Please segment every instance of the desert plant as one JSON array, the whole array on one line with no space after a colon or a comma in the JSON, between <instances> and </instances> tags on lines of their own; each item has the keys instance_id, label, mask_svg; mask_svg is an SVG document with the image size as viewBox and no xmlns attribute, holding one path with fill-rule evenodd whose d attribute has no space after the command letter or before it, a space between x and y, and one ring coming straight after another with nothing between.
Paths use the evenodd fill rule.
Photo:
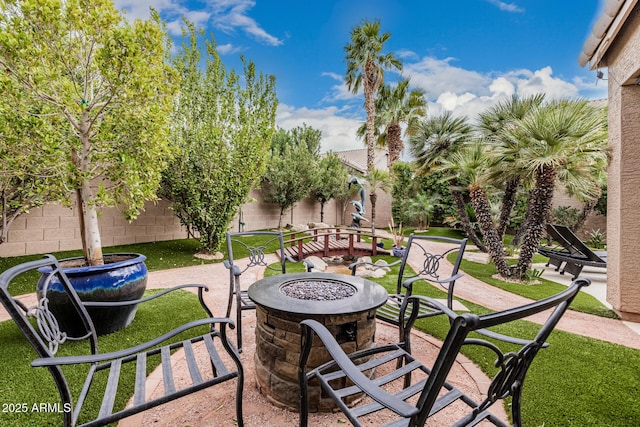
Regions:
<instances>
[{"instance_id":1,"label":"desert plant","mask_svg":"<svg viewBox=\"0 0 640 427\"><path fill-rule=\"evenodd\" d=\"M397 248L399 248L403 247L404 242L403 227L401 222L397 228L392 217L390 224L389 225L390 231L393 236L392 238L394 246Z\"/></svg>"},{"instance_id":2,"label":"desert plant","mask_svg":"<svg viewBox=\"0 0 640 427\"><path fill-rule=\"evenodd\" d=\"M587 241L588 245L594 248L601 249L606 247L606 234L599 229L594 229L589 232L589 240Z\"/></svg>"}]
</instances>

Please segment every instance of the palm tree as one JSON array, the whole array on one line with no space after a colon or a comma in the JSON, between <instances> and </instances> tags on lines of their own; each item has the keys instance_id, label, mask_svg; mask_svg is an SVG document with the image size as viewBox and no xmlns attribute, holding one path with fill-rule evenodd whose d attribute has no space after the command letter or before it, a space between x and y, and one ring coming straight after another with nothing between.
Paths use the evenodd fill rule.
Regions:
<instances>
[{"instance_id":1,"label":"palm tree","mask_svg":"<svg viewBox=\"0 0 640 427\"><path fill-rule=\"evenodd\" d=\"M428 229L430 219L436 207L440 206L440 195L436 194L428 195L424 193L420 193L407 201L406 212L408 217L418 220L418 225L419 229L424 230Z\"/></svg>"},{"instance_id":2,"label":"palm tree","mask_svg":"<svg viewBox=\"0 0 640 427\"><path fill-rule=\"evenodd\" d=\"M508 145L511 141L502 137L502 132L515 126L515 122L522 119L534 108L540 106L544 99L544 94L539 94L528 97L520 98L515 95L505 101L499 103L479 115L479 122L478 127L488 142L503 148L502 150L491 150L494 154L493 181L503 183L502 207L498 224L497 231L501 239L503 239L516 199L521 183L522 174L513 167L513 160L519 155L520 145Z\"/></svg>"},{"instance_id":3,"label":"palm tree","mask_svg":"<svg viewBox=\"0 0 640 427\"><path fill-rule=\"evenodd\" d=\"M472 138L472 128L468 123L466 117L453 117L449 111L442 115L429 118L420 122L414 135L409 138L409 148L417 166L416 173L427 175L441 166L445 160L459 150L463 148L464 144ZM466 208L461 185L455 172L450 172L448 176L451 193L455 203L461 223L466 234L480 250L486 253L487 249L474 230Z\"/></svg>"},{"instance_id":4,"label":"palm tree","mask_svg":"<svg viewBox=\"0 0 640 427\"><path fill-rule=\"evenodd\" d=\"M371 205L371 222L372 230L375 230L375 220L377 195L377 191L381 190L387 193L391 190L392 180L388 171L378 169L374 169L372 172L368 172L365 176L365 180L368 182Z\"/></svg>"},{"instance_id":5,"label":"palm tree","mask_svg":"<svg viewBox=\"0 0 640 427\"><path fill-rule=\"evenodd\" d=\"M405 135L411 136L416 133L420 118L426 115L426 102L424 98L424 91L417 89L409 90L409 79L401 79L395 87L385 84L380 86L376 99L376 121L382 124L384 128L378 139L380 144L388 146L388 166L390 171L394 163L398 161L404 146L402 139L402 124L406 124Z\"/></svg>"},{"instance_id":6,"label":"palm tree","mask_svg":"<svg viewBox=\"0 0 640 427\"><path fill-rule=\"evenodd\" d=\"M530 266L534 254L544 233L545 227L550 211L556 180L559 179L572 188L574 194L590 195L594 198L597 193L597 186L591 176L595 164L605 164L608 155L607 146L606 120L604 111L582 100L559 100L535 108L512 128L505 131L503 136L522 147L515 167L527 172L534 182L527 205L527 221L529 225L524 237L518 262L513 271L517 277L523 277Z\"/></svg>"},{"instance_id":7,"label":"palm tree","mask_svg":"<svg viewBox=\"0 0 640 427\"><path fill-rule=\"evenodd\" d=\"M441 169L457 174L459 183L467 183L476 218L481 230L485 244L499 274L505 278L511 275L510 268L506 261L502 236L498 232L495 226L489 197L487 191L490 187L487 180L490 161L488 154L490 147L484 139L478 139L467 144L462 148L443 161Z\"/></svg>"},{"instance_id":8,"label":"palm tree","mask_svg":"<svg viewBox=\"0 0 640 427\"><path fill-rule=\"evenodd\" d=\"M370 22L365 21L359 26L353 29L351 33L351 42L345 46L347 65L345 80L348 88L354 93L358 93L361 87L363 87L366 113L367 171L371 174L374 170L375 124L375 94L381 84L383 84L384 70L392 67L399 70L403 67L400 61L392 53L382 54L383 45L391 37L389 33L380 34L380 21Z\"/></svg>"}]
</instances>

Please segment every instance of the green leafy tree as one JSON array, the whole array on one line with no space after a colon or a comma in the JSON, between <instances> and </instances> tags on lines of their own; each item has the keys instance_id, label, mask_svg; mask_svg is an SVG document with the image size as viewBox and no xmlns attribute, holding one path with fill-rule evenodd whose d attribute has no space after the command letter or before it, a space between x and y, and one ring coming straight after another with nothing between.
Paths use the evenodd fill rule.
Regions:
<instances>
[{"instance_id":1,"label":"green leafy tree","mask_svg":"<svg viewBox=\"0 0 640 427\"><path fill-rule=\"evenodd\" d=\"M41 160L65 173L60 180L70 190L60 200L69 204L73 195L77 203L84 254L90 265L101 265L103 261L98 215L101 206L118 206L130 220L138 215L145 201L155 199L162 172L171 156L168 138L170 113L177 86L177 77L167 60L168 49L166 33L156 13L152 20L127 22L115 8L111 0L0 0L0 65L4 80L10 80L17 90L3 94L18 98L14 105L26 108L19 113L28 116L44 110L48 116L39 116L39 120L50 122L41 128L49 134L38 138L21 142L35 146L47 138L65 155L46 157ZM14 122L18 125L27 119Z\"/></svg>"},{"instance_id":2,"label":"green leafy tree","mask_svg":"<svg viewBox=\"0 0 640 427\"><path fill-rule=\"evenodd\" d=\"M342 183L348 181L348 172L338 155L332 152L328 152L325 156L321 158L318 164L316 179L311 191L312 196L319 202L321 207L320 214L320 222L324 222L324 209L325 205L329 200L334 198L339 194L340 188Z\"/></svg>"},{"instance_id":3,"label":"green leafy tree","mask_svg":"<svg viewBox=\"0 0 640 427\"><path fill-rule=\"evenodd\" d=\"M338 203L341 208L341 224L346 225L346 219L345 219L347 207L349 206L351 201L355 199L357 194L360 190L357 185L349 185L349 179L352 178L348 175L339 181L339 185L334 196L334 198Z\"/></svg>"},{"instance_id":4,"label":"green leafy tree","mask_svg":"<svg viewBox=\"0 0 640 427\"><path fill-rule=\"evenodd\" d=\"M218 250L230 223L252 188L264 171L271 139L275 130L275 112L277 104L274 76L257 75L254 63L243 60L243 74L239 75L233 70L227 70L216 50L215 39L205 41L206 55L202 54L198 46L198 35L192 24L187 22L184 35L188 40L173 61L182 78L180 95L176 100L171 121L176 124L171 131L171 141L178 153L164 173L162 194L172 201L173 210L192 235L198 235L203 251L214 252Z\"/></svg>"},{"instance_id":5,"label":"green leafy tree","mask_svg":"<svg viewBox=\"0 0 640 427\"><path fill-rule=\"evenodd\" d=\"M414 180L414 169L411 163L403 162L396 162L392 167L392 188L391 192L392 196L392 202L391 206L394 223L399 224L409 224L409 215L407 215L407 201L412 197Z\"/></svg>"},{"instance_id":6,"label":"green leafy tree","mask_svg":"<svg viewBox=\"0 0 640 427\"><path fill-rule=\"evenodd\" d=\"M317 154L309 150L309 144L298 143L294 138L295 132L280 129L276 134L272 143L272 151L263 177L262 194L266 203L276 203L280 208L278 228L282 228L282 218L286 210L294 207L296 203L308 196L316 180L317 160Z\"/></svg>"},{"instance_id":7,"label":"green leafy tree","mask_svg":"<svg viewBox=\"0 0 640 427\"><path fill-rule=\"evenodd\" d=\"M391 53L382 54L384 44L392 36L388 33L380 34L380 21L371 22L366 21L351 31L351 42L345 46L347 69L345 79L348 89L357 94L362 87L363 91L366 114L367 171L371 174L374 170L375 126L376 107L375 102L375 95L378 89L383 83L385 69L394 68L400 70L402 66L401 62Z\"/></svg>"}]
</instances>

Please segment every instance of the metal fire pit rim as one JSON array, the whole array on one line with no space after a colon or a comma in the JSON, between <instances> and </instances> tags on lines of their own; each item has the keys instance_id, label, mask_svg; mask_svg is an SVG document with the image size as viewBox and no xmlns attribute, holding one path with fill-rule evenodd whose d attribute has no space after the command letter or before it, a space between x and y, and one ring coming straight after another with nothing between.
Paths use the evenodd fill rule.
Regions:
<instances>
[{"instance_id":1,"label":"metal fire pit rim","mask_svg":"<svg viewBox=\"0 0 640 427\"><path fill-rule=\"evenodd\" d=\"M380 285L361 277L331 273L289 273L269 277L259 280L249 287L248 294L251 300L259 306L285 313L305 315L335 315L354 314L374 309L383 305L388 297L387 291ZM354 287L357 291L354 295L342 299L321 301L292 298L280 292L281 286L296 281L322 280L340 282Z\"/></svg>"}]
</instances>

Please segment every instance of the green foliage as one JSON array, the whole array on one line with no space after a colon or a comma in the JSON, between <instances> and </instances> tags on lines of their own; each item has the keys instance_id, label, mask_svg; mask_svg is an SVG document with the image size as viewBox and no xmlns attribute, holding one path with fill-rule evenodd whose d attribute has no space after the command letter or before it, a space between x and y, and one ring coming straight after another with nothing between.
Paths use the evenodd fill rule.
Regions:
<instances>
[{"instance_id":1,"label":"green foliage","mask_svg":"<svg viewBox=\"0 0 640 427\"><path fill-rule=\"evenodd\" d=\"M589 232L589 239L587 243L592 247L598 249L602 249L606 247L607 242L605 233L598 229L594 229Z\"/></svg>"},{"instance_id":2,"label":"green foliage","mask_svg":"<svg viewBox=\"0 0 640 427\"><path fill-rule=\"evenodd\" d=\"M569 206L558 206L552 210L552 214L553 222L562 225L570 227L577 221L580 211L576 208Z\"/></svg>"},{"instance_id":3,"label":"green foliage","mask_svg":"<svg viewBox=\"0 0 640 427\"><path fill-rule=\"evenodd\" d=\"M391 204L392 217L395 223L402 224L409 224L409 218L406 214L406 206L407 200L411 198L414 179L414 169L412 164L404 162L396 162L392 167L392 188L391 192L392 196L392 206Z\"/></svg>"},{"instance_id":4,"label":"green foliage","mask_svg":"<svg viewBox=\"0 0 640 427\"><path fill-rule=\"evenodd\" d=\"M274 137L271 156L268 161L266 170L263 176L262 194L266 203L276 203L280 208L280 214L278 228L282 227L282 218L285 210L291 208L299 201L308 196L315 182L318 159L317 153L309 150L310 145L306 143L298 143L295 135L300 133L300 129L292 131L287 131L280 129Z\"/></svg>"},{"instance_id":5,"label":"green foliage","mask_svg":"<svg viewBox=\"0 0 640 427\"><path fill-rule=\"evenodd\" d=\"M137 217L145 201L155 199L162 172L171 156L168 140L169 119L173 97L177 88L175 73L166 61L168 50L165 32L156 13L152 20L127 22L115 8L112 0L60 0L18 1L1 0L0 5L0 66L3 71L2 83L13 87L2 94L9 97L2 104L11 103L22 117L5 123L10 126L21 126L36 114L46 113L35 118L41 131L34 139L22 137L20 129L11 131L21 142L26 151L36 151L44 141L46 155L39 159L43 166L56 169L63 175L57 178L68 190L62 195L55 195L67 204L75 194L78 203L85 255L93 265L103 263L96 208L103 206L118 206L128 219ZM32 190L50 184L43 179ZM98 189L91 188L90 183L100 179Z\"/></svg>"},{"instance_id":6,"label":"green foliage","mask_svg":"<svg viewBox=\"0 0 640 427\"><path fill-rule=\"evenodd\" d=\"M30 362L37 357L13 321L0 322L0 359L4 365L10 364L10 369L5 369L0 379L0 387L3 403L27 403L29 408L41 402L53 404L60 401L55 385L47 369L30 367ZM195 294L185 291L176 291L169 297L162 297L140 305L135 319L130 326L115 333L99 337L99 348L102 353L113 351L145 342L180 325L205 316ZM2 413L0 417L2 426L55 426L62 425L62 413L53 412L28 411L23 413ZM135 369L129 369L121 376L116 397L115 408L123 408L133 393L135 381ZM107 384L107 375L98 378L92 386L95 392L90 394L85 407L97 413L101 403L101 393ZM77 367L67 367L62 370L77 395L83 384L85 370ZM84 343L68 343L60 349L60 355L87 354L88 346ZM148 374L156 367L160 359L150 359L151 363L147 367ZM208 331L202 327L199 331L191 330L189 334L202 334Z\"/></svg>"},{"instance_id":7,"label":"green foliage","mask_svg":"<svg viewBox=\"0 0 640 427\"><path fill-rule=\"evenodd\" d=\"M320 221L324 223L324 207L325 203L339 194L342 183L348 181L348 171L336 153L328 152L325 156L321 158L318 164L316 178L311 190L311 195L321 204L321 214Z\"/></svg>"},{"instance_id":8,"label":"green foliage","mask_svg":"<svg viewBox=\"0 0 640 427\"><path fill-rule=\"evenodd\" d=\"M601 195L599 198L594 208L595 211L601 215L606 216L607 214L607 189L606 187L602 189L602 191Z\"/></svg>"},{"instance_id":9,"label":"green foliage","mask_svg":"<svg viewBox=\"0 0 640 427\"><path fill-rule=\"evenodd\" d=\"M254 64L243 60L244 67L242 76L226 69L219 56L213 39L206 41L206 57L198 47L198 37L192 24L188 23L184 34L188 41L173 61L182 78L181 92L175 103L172 121L177 125L172 128L171 141L177 153L176 157L164 173L162 194L173 202L173 210L192 235L198 235L203 249L210 252L217 251L232 220L240 205L245 202L252 187L263 172L269 146L275 127L275 111L277 103L275 92L275 79L271 76L257 75ZM201 64L203 58L206 64L203 71Z\"/></svg>"}]
</instances>

